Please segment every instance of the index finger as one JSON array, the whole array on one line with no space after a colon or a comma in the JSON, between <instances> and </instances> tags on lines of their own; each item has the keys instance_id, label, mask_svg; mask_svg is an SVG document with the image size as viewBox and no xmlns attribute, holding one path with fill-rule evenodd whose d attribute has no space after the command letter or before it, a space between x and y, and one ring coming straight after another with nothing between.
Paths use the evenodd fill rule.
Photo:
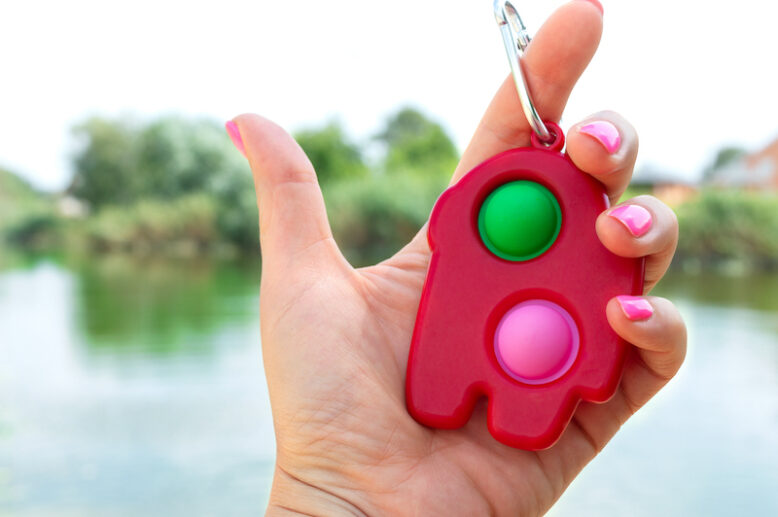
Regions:
<instances>
[{"instance_id":1,"label":"index finger","mask_svg":"<svg viewBox=\"0 0 778 517\"><path fill-rule=\"evenodd\" d=\"M540 29L527 50L523 62L525 74L538 112L544 120L558 121L574 86L593 56L598 46L602 32L602 13L593 0L573 0L556 10ZM523 113L512 77L508 77L498 91L487 110L462 157L452 179L453 184L470 170L488 158L507 150L528 145L530 141L530 127Z\"/></svg>"}]
</instances>

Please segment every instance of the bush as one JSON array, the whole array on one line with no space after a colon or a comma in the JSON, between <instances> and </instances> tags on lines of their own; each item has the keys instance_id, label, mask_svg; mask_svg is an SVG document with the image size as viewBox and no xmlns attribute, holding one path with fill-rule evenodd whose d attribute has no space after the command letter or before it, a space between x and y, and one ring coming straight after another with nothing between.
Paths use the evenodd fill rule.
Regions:
<instances>
[{"instance_id":1,"label":"bush","mask_svg":"<svg viewBox=\"0 0 778 517\"><path fill-rule=\"evenodd\" d=\"M304 129L293 134L296 140L308 157L316 170L318 179L322 184L335 180L347 178L364 177L368 174L368 169L363 156L363 151L347 136L340 123L336 121L331 121L322 127Z\"/></svg>"},{"instance_id":2,"label":"bush","mask_svg":"<svg viewBox=\"0 0 778 517\"><path fill-rule=\"evenodd\" d=\"M448 179L459 161L459 154L454 143L442 126L419 111L411 107L405 107L394 114L387 120L384 130L375 138L385 146L385 155L383 161L383 171L390 174L419 174L425 176L440 176Z\"/></svg>"},{"instance_id":3,"label":"bush","mask_svg":"<svg viewBox=\"0 0 778 517\"><path fill-rule=\"evenodd\" d=\"M704 191L698 198L679 207L677 211L681 230L677 259L681 265L705 268L723 268L740 270L765 269L778 269L778 196L772 194L735 191Z\"/></svg>"},{"instance_id":4,"label":"bush","mask_svg":"<svg viewBox=\"0 0 778 517\"><path fill-rule=\"evenodd\" d=\"M36 191L26 182L13 173L0 169L0 241L4 241L14 246L40 249L55 246L61 240L61 221L57 216L53 202L51 198Z\"/></svg>"},{"instance_id":5,"label":"bush","mask_svg":"<svg viewBox=\"0 0 778 517\"><path fill-rule=\"evenodd\" d=\"M43 208L22 213L4 228L4 240L13 246L30 249L49 249L60 244L62 236L62 220L50 209Z\"/></svg>"},{"instance_id":6,"label":"bush","mask_svg":"<svg viewBox=\"0 0 778 517\"><path fill-rule=\"evenodd\" d=\"M206 194L195 194L167 202L152 200L144 200L128 207L106 207L100 211L86 223L86 236L90 246L101 251L127 251L143 253L153 251L171 251L177 254L188 254L228 244L220 235L218 227L218 205L216 199Z\"/></svg>"},{"instance_id":7,"label":"bush","mask_svg":"<svg viewBox=\"0 0 778 517\"><path fill-rule=\"evenodd\" d=\"M436 176L427 177L410 174L394 174L375 177L342 181L325 187L329 218L338 244L353 264L362 265L375 262L389 257L412 239L427 220L435 201L446 186L445 180Z\"/></svg>"},{"instance_id":8,"label":"bush","mask_svg":"<svg viewBox=\"0 0 778 517\"><path fill-rule=\"evenodd\" d=\"M76 171L69 191L90 206L96 212L86 223L86 238L91 247L100 250L170 251L177 252L221 248L225 246L258 252L257 212L252 177L247 163L230 142L221 125L209 120L189 120L170 115L147 123L121 119L90 118L76 127L73 134L81 141L72 163Z\"/></svg>"}]
</instances>

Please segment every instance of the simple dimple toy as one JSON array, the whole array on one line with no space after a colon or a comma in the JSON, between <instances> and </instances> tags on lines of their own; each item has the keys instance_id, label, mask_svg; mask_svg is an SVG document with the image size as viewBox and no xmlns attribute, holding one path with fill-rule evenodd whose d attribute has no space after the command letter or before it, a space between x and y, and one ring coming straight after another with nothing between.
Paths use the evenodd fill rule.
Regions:
<instances>
[{"instance_id":1,"label":"simple dimple toy","mask_svg":"<svg viewBox=\"0 0 778 517\"><path fill-rule=\"evenodd\" d=\"M496 1L495 7L522 105L533 130L532 147L509 150L482 163L441 195L432 212L428 233L432 255L416 321L408 363L406 393L408 410L418 422L434 428L453 429L465 425L478 398L488 397L487 425L492 435L503 444L532 451L549 447L559 439L580 401L603 402L612 396L619 382L627 346L608 325L605 308L610 299L621 294L643 294L644 260L618 257L604 247L595 232L595 219L609 206L603 185L577 168L563 152L564 134L557 124L542 121L535 110L521 68L520 58L529 41L524 25L510 1Z\"/></svg>"}]
</instances>

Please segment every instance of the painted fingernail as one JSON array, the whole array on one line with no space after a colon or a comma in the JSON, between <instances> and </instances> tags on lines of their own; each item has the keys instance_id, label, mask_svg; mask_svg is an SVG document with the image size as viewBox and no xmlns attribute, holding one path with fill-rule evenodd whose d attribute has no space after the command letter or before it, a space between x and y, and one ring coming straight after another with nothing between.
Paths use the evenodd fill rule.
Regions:
<instances>
[{"instance_id":1,"label":"painted fingernail","mask_svg":"<svg viewBox=\"0 0 778 517\"><path fill-rule=\"evenodd\" d=\"M613 154L617 152L621 145L621 137L616 126L609 122L605 121L595 121L582 126L578 131L594 138L601 143L608 153Z\"/></svg>"},{"instance_id":2,"label":"painted fingernail","mask_svg":"<svg viewBox=\"0 0 778 517\"><path fill-rule=\"evenodd\" d=\"M639 205L630 205L629 204L619 206L613 209L608 215L614 218L623 224L633 236L640 237L646 234L650 229L653 223L651 213L645 208Z\"/></svg>"},{"instance_id":3,"label":"painted fingernail","mask_svg":"<svg viewBox=\"0 0 778 517\"><path fill-rule=\"evenodd\" d=\"M604 9L601 3L597 0L584 0L582 1L586 1L596 6L602 15L603 13L604 15Z\"/></svg>"},{"instance_id":4,"label":"painted fingernail","mask_svg":"<svg viewBox=\"0 0 778 517\"><path fill-rule=\"evenodd\" d=\"M617 300L622 310L627 318L632 321L640 321L649 319L654 314L654 309L647 299L642 297L630 296L618 296Z\"/></svg>"},{"instance_id":5,"label":"painted fingernail","mask_svg":"<svg viewBox=\"0 0 778 517\"><path fill-rule=\"evenodd\" d=\"M247 157L244 144L239 130L237 124L233 121L227 121L225 125L226 130L236 148L242 153L244 157Z\"/></svg>"}]
</instances>

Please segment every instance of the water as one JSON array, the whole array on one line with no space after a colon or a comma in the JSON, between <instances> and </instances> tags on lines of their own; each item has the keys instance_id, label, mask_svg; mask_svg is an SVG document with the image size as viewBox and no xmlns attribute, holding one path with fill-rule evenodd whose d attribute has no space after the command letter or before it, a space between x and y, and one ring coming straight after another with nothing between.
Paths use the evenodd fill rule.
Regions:
<instances>
[{"instance_id":1,"label":"water","mask_svg":"<svg viewBox=\"0 0 778 517\"><path fill-rule=\"evenodd\" d=\"M268 399L262 373L258 317L258 268L251 264L217 263L136 262L115 258L66 262L46 260L5 264L0 274L0 515L20 516L259 515L265 507L272 474L274 447ZM603 454L588 467L552 511L551 516L622 515L727 515L778 514L778 305L778 276L743 279L673 276L664 283L661 292L677 301L690 326L690 354L680 375L620 432Z\"/></svg>"},{"instance_id":2,"label":"water","mask_svg":"<svg viewBox=\"0 0 778 517\"><path fill-rule=\"evenodd\" d=\"M262 373L258 320L258 270L223 264L133 263L118 259L61 266L44 261L0 275L0 514L17 516L258 515L265 507L272 472L274 445L267 394Z\"/></svg>"},{"instance_id":3,"label":"water","mask_svg":"<svg viewBox=\"0 0 778 517\"><path fill-rule=\"evenodd\" d=\"M646 516L691 516L778 515L778 328L778 275L743 278L670 275L655 293L673 299L681 309L689 329L689 353L682 369L673 381L640 412L627 423L604 451L573 484L550 515L557 517L615 515Z\"/></svg>"}]
</instances>

